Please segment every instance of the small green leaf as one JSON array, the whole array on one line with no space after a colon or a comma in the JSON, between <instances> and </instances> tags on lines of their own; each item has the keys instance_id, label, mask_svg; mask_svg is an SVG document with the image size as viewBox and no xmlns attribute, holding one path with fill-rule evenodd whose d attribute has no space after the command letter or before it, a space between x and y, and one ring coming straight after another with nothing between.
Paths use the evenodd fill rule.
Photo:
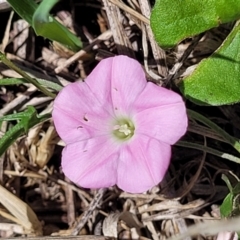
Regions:
<instances>
[{"instance_id":1,"label":"small green leaf","mask_svg":"<svg viewBox=\"0 0 240 240\"><path fill-rule=\"evenodd\" d=\"M240 182L238 182L234 187L232 192L233 192L234 195L239 195L240 193Z\"/></svg>"},{"instance_id":2,"label":"small green leaf","mask_svg":"<svg viewBox=\"0 0 240 240\"><path fill-rule=\"evenodd\" d=\"M239 216L240 214L240 182L237 182L235 186L233 187L232 188L232 184L227 176L223 174L222 177L223 181L224 180L228 187L230 191L230 192L225 198L221 206L220 207L220 212L222 217L230 217ZM236 179L232 179L233 181L238 180ZM235 175L231 175L234 177L235 177Z\"/></svg>"},{"instance_id":3,"label":"small green leaf","mask_svg":"<svg viewBox=\"0 0 240 240\"><path fill-rule=\"evenodd\" d=\"M0 140L0 156L4 153L11 144L16 141L16 139L26 132L32 127L41 122L51 117L50 116L49 114L39 116L33 106L28 106L28 107L24 112L13 114L7 116L1 117L0 122L5 120L9 121L14 120L18 120L19 122L14 126L7 131Z\"/></svg>"},{"instance_id":4,"label":"small green leaf","mask_svg":"<svg viewBox=\"0 0 240 240\"><path fill-rule=\"evenodd\" d=\"M213 55L208 58L203 60L197 67L192 74L183 80L180 84L180 89L184 96L189 99L193 102L200 105L212 105L216 106L220 105L236 103L240 101L240 56L239 52L240 46L240 23L238 22L227 38L219 48Z\"/></svg>"},{"instance_id":5,"label":"small green leaf","mask_svg":"<svg viewBox=\"0 0 240 240\"><path fill-rule=\"evenodd\" d=\"M223 202L220 207L220 212L222 217L229 217L231 215L233 207L233 194L231 193L229 193L225 198Z\"/></svg>"},{"instance_id":6,"label":"small green leaf","mask_svg":"<svg viewBox=\"0 0 240 240\"><path fill-rule=\"evenodd\" d=\"M38 122L38 118L39 119L35 108L32 106L28 106L28 107L25 113L21 118L20 123L23 128L26 134L27 132L31 126L31 123L36 122Z\"/></svg>"},{"instance_id":7,"label":"small green leaf","mask_svg":"<svg viewBox=\"0 0 240 240\"><path fill-rule=\"evenodd\" d=\"M212 28L216 27L220 24L236 20L240 17L240 0L180 0L156 0L154 7L151 14L151 27L155 36L156 40L162 48L169 48L174 46L185 38L193 36Z\"/></svg>"}]
</instances>

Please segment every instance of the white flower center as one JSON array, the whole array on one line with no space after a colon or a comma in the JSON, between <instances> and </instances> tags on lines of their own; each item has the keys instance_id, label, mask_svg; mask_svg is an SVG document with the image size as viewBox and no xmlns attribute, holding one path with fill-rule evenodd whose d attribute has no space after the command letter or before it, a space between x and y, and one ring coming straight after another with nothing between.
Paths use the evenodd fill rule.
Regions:
<instances>
[{"instance_id":1,"label":"white flower center","mask_svg":"<svg viewBox=\"0 0 240 240\"><path fill-rule=\"evenodd\" d=\"M130 133L131 134L132 131L130 129L127 124L122 124L124 125L116 125L114 126L114 130L118 130L119 132L124 133L127 137Z\"/></svg>"},{"instance_id":2,"label":"white flower center","mask_svg":"<svg viewBox=\"0 0 240 240\"><path fill-rule=\"evenodd\" d=\"M125 141L131 138L134 134L135 128L133 122L129 119L121 118L123 119L117 119L115 123L115 125L113 125L113 134L117 139L121 141Z\"/></svg>"}]
</instances>

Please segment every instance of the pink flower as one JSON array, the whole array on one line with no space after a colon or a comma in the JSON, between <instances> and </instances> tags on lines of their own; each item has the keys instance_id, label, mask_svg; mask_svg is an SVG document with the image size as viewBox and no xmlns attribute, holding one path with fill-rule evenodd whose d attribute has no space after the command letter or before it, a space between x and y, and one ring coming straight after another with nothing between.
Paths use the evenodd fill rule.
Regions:
<instances>
[{"instance_id":1,"label":"pink flower","mask_svg":"<svg viewBox=\"0 0 240 240\"><path fill-rule=\"evenodd\" d=\"M54 102L53 118L57 132L66 144L62 154L62 169L66 176L72 181L85 188L96 188L109 187L115 185L127 192L137 193L145 191L158 184L163 178L168 168L171 155L171 146L186 132L187 122L186 109L181 97L176 93L146 81L145 75L140 64L136 61L123 55L102 60L84 82L71 83L60 92Z\"/></svg>"}]
</instances>

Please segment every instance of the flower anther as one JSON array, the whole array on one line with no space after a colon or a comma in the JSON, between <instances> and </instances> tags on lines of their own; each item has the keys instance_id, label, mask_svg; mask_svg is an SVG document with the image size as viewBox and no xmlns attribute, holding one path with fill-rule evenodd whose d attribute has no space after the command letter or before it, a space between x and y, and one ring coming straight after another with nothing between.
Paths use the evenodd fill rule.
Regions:
<instances>
[{"instance_id":1,"label":"flower anther","mask_svg":"<svg viewBox=\"0 0 240 240\"><path fill-rule=\"evenodd\" d=\"M129 139L134 135L134 131L135 129L134 125L131 120L123 119L119 119L121 120L118 120L116 125L114 125L113 129L113 133L116 138L121 141L125 141Z\"/></svg>"}]
</instances>

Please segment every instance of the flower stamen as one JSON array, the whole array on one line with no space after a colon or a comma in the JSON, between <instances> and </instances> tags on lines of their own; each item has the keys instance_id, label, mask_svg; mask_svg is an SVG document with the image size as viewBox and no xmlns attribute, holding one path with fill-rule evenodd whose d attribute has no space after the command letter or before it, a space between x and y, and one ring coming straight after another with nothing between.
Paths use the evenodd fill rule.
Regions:
<instances>
[{"instance_id":1,"label":"flower stamen","mask_svg":"<svg viewBox=\"0 0 240 240\"><path fill-rule=\"evenodd\" d=\"M125 125L116 125L114 126L114 130L118 130L119 132L124 133L127 137L130 133L131 134L132 131L130 130L127 124L123 124Z\"/></svg>"},{"instance_id":2,"label":"flower stamen","mask_svg":"<svg viewBox=\"0 0 240 240\"><path fill-rule=\"evenodd\" d=\"M130 139L134 134L134 133L135 128L131 120L127 119L118 119L118 120L113 127L113 133L116 138L122 141L124 141Z\"/></svg>"}]
</instances>

